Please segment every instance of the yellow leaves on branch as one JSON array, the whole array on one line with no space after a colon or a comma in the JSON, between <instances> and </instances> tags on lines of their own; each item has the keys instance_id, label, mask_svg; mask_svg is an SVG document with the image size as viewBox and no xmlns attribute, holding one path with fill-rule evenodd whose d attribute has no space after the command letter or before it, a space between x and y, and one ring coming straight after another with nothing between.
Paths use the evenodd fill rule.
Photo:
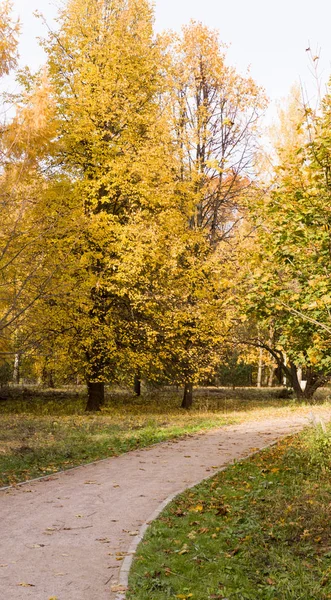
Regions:
<instances>
[{"instance_id":1,"label":"yellow leaves on branch","mask_svg":"<svg viewBox=\"0 0 331 600\"><path fill-rule=\"evenodd\" d=\"M12 21L11 14L12 2L6 0L0 3L0 77L9 74L12 68L16 66L17 62L17 51L18 37L20 29L19 21Z\"/></svg>"}]
</instances>

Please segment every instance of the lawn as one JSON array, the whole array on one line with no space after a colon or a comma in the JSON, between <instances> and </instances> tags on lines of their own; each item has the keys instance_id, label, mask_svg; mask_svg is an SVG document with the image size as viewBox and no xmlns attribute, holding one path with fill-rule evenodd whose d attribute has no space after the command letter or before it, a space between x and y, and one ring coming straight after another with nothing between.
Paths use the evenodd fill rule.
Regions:
<instances>
[{"instance_id":1,"label":"lawn","mask_svg":"<svg viewBox=\"0 0 331 600\"><path fill-rule=\"evenodd\" d=\"M152 524L138 550L130 576L128 600L165 600L169 598L187 600L324 600L331 599L331 427L325 434L321 428L308 430L298 436L285 439L273 447L246 461L240 462L183 494L170 504L158 520Z\"/></svg>"},{"instance_id":2,"label":"lawn","mask_svg":"<svg viewBox=\"0 0 331 600\"><path fill-rule=\"evenodd\" d=\"M277 398L277 390L236 390L224 389L215 391L203 389L197 391L193 409L187 412L180 409L180 394L173 391L154 391L137 398L122 390L108 390L106 403L101 413L92 415L84 413L85 390L70 390L52 391L29 390L10 399L0 402L1 427L0 434L0 486L12 484L118 454L165 440L225 425L274 416L288 415L294 412L309 413L309 407Z\"/></svg>"}]
</instances>

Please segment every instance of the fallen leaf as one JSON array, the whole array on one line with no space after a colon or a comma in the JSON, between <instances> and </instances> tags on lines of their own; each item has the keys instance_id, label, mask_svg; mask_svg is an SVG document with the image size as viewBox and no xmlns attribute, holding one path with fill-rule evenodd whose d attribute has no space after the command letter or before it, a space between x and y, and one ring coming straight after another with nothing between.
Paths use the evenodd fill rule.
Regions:
<instances>
[{"instance_id":1,"label":"fallen leaf","mask_svg":"<svg viewBox=\"0 0 331 600\"><path fill-rule=\"evenodd\" d=\"M179 555L183 555L187 553L189 553L189 549L187 545L188 544L184 544L182 548L178 553Z\"/></svg>"},{"instance_id":2,"label":"fallen leaf","mask_svg":"<svg viewBox=\"0 0 331 600\"><path fill-rule=\"evenodd\" d=\"M111 587L111 591L114 592L125 592L127 590L126 586L122 585L114 585Z\"/></svg>"},{"instance_id":3,"label":"fallen leaf","mask_svg":"<svg viewBox=\"0 0 331 600\"><path fill-rule=\"evenodd\" d=\"M19 585L17 586L24 587L35 587L35 585L33 584L22 582L16 585Z\"/></svg>"},{"instance_id":4,"label":"fallen leaf","mask_svg":"<svg viewBox=\"0 0 331 600\"><path fill-rule=\"evenodd\" d=\"M226 505L221 505L217 507L216 517L217 516L225 516L229 513L228 508Z\"/></svg>"},{"instance_id":5,"label":"fallen leaf","mask_svg":"<svg viewBox=\"0 0 331 600\"><path fill-rule=\"evenodd\" d=\"M236 548L230 552L225 555L229 558L231 558L237 554L240 550L240 548L238 547Z\"/></svg>"},{"instance_id":6,"label":"fallen leaf","mask_svg":"<svg viewBox=\"0 0 331 600\"><path fill-rule=\"evenodd\" d=\"M126 553L116 553L116 556L115 557L117 561L121 561L122 560L126 557Z\"/></svg>"},{"instance_id":7,"label":"fallen leaf","mask_svg":"<svg viewBox=\"0 0 331 600\"><path fill-rule=\"evenodd\" d=\"M201 504L199 504L195 506L190 508L189 511L192 512L203 512L203 505Z\"/></svg>"},{"instance_id":8,"label":"fallen leaf","mask_svg":"<svg viewBox=\"0 0 331 600\"><path fill-rule=\"evenodd\" d=\"M200 528L199 531L200 534L208 533L209 532L209 528L205 527L204 528Z\"/></svg>"}]
</instances>

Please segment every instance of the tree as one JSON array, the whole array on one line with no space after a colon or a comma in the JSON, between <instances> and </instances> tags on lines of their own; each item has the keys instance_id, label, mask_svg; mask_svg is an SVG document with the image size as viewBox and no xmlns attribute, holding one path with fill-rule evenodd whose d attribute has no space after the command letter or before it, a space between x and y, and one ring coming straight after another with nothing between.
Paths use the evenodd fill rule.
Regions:
<instances>
[{"instance_id":1,"label":"tree","mask_svg":"<svg viewBox=\"0 0 331 600\"><path fill-rule=\"evenodd\" d=\"M59 219L59 211L54 210L54 196L59 190L51 189L45 173L45 163L41 169L41 162L45 160L54 131L51 119L52 105L45 102L47 94L47 81L41 77L22 98L15 97L15 105L10 105L15 114L13 119L7 120L4 115L1 126L0 147L0 205L1 209L0 234L0 352L8 358L18 353L18 347L21 343L19 332L34 305L43 295L56 267L53 257L54 244L53 239L54 228ZM19 33L19 24L10 18L11 2L3 2L0 7L0 77L8 75L11 69L15 68L17 55L17 37ZM2 98L3 108L14 98L3 94Z\"/></svg>"},{"instance_id":2,"label":"tree","mask_svg":"<svg viewBox=\"0 0 331 600\"><path fill-rule=\"evenodd\" d=\"M231 275L231 253L226 246L236 236L236 229L242 218L241 208L243 197L250 193L257 138L257 128L258 118L265 104L264 93L249 76L243 78L233 68L226 66L224 48L220 43L217 33L198 23L193 22L188 26L183 28L182 37L173 37L171 49L170 90L173 119L173 126L179 169L177 175L180 185L179 189L190 201L184 205L189 207L187 238L191 237L193 241L187 243L185 261L187 265L186 270L182 268L185 284L175 327L172 335L176 336L175 347L181 356L174 361L185 385L182 407L189 408L192 403L192 384L198 381L203 362L211 370L217 361L215 355L226 351L226 339L231 321L229 316L228 291Z\"/></svg>"},{"instance_id":3,"label":"tree","mask_svg":"<svg viewBox=\"0 0 331 600\"><path fill-rule=\"evenodd\" d=\"M146 241L145 232L153 218L175 207L170 137L166 117L161 108L159 97L164 86L161 65L161 51L154 39L152 11L147 1L128 0L71 0L59 16L60 32L52 34L46 44L49 75L57 108L59 145L52 161L72 179L72 196L85 214L86 220L77 255L76 266L72 272L74 290L65 306L74 321L76 354L80 359L89 390L88 409L98 410L103 402L104 383L115 378L120 365L132 354L136 328L132 300L133 290L139 287L139 273L131 272L131 283L126 278L127 270L125 261L132 265L132 257ZM135 231L135 245L132 245L132 231ZM60 310L57 302L53 312ZM131 252L125 251L128 243Z\"/></svg>"},{"instance_id":4,"label":"tree","mask_svg":"<svg viewBox=\"0 0 331 600\"><path fill-rule=\"evenodd\" d=\"M240 216L238 209L242 204L243 195L249 190L254 172L254 165L257 146L259 117L266 104L264 93L249 76L243 77L226 64L224 45L220 44L218 33L204 26L200 23L191 22L189 26L183 28L182 37L174 40L173 47L172 96L174 126L181 163L181 178L190 182L193 196L191 223L192 229L202 229L206 231L212 245L228 236Z\"/></svg>"},{"instance_id":5,"label":"tree","mask_svg":"<svg viewBox=\"0 0 331 600\"><path fill-rule=\"evenodd\" d=\"M267 340L257 336L252 342L268 349L292 385L297 397L310 399L318 387L326 383L331 371L331 364L328 326L331 294L329 281L330 263L330 217L329 213L330 193L328 181L329 115L329 96L324 99L321 117L315 116L311 110L304 106L296 105L296 123L293 119L293 102L289 112L292 119L292 135L287 136L285 145L278 148L279 163L276 169L274 182L270 191L254 209L255 213L253 219L258 231L255 238L256 252L251 255L247 300L253 313L266 331L272 323L275 332L273 346ZM302 389L298 375L299 369L304 371L306 387Z\"/></svg>"}]
</instances>

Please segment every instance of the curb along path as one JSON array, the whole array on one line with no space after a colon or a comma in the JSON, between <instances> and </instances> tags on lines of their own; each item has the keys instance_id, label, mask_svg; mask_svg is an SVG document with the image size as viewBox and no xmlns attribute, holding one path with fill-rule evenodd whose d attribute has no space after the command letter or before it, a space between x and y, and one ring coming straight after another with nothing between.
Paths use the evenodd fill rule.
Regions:
<instances>
[{"instance_id":1,"label":"curb along path","mask_svg":"<svg viewBox=\"0 0 331 600\"><path fill-rule=\"evenodd\" d=\"M309 417L295 415L290 417L265 420L226 427L180 440L167 442L53 476L47 480L36 481L18 488L0 492L0 598L7 600L112 600L124 597L116 593L116 585L125 583L136 539L140 537L141 530L153 513L157 515L160 505L184 489L213 474L234 460L242 458L285 435L298 431L309 423ZM325 411L313 409L315 415L329 416ZM124 559L121 577L119 571Z\"/></svg>"}]
</instances>

